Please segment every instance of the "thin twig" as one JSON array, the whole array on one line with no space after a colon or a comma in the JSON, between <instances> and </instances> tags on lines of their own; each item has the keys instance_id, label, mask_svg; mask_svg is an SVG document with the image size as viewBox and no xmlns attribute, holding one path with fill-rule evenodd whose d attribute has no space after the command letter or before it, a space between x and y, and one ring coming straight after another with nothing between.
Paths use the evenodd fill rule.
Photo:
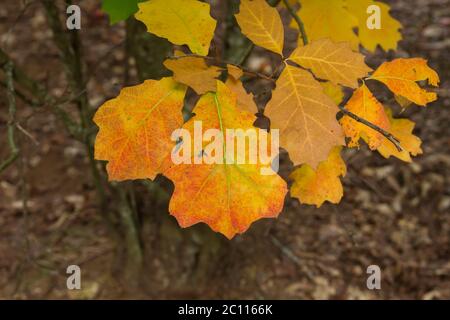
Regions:
<instances>
[{"instance_id":1,"label":"thin twig","mask_svg":"<svg viewBox=\"0 0 450 320\"><path fill-rule=\"evenodd\" d=\"M37 146L39 146L39 143L35 137L24 128L17 122L16 125L17 128L26 136Z\"/></svg>"},{"instance_id":2,"label":"thin twig","mask_svg":"<svg viewBox=\"0 0 450 320\"><path fill-rule=\"evenodd\" d=\"M399 152L403 152L403 148L402 148L399 140L394 136L388 132L376 125L362 118L346 109L343 106L339 106L340 111L354 120L361 123L378 132L381 134L392 143L396 147Z\"/></svg>"},{"instance_id":3,"label":"thin twig","mask_svg":"<svg viewBox=\"0 0 450 320\"><path fill-rule=\"evenodd\" d=\"M296 22L299 28L299 29L303 42L304 45L307 45L309 41L307 36L303 22L299 16L296 12L292 5L290 4L288 0L283 0L283 2L288 10L290 14Z\"/></svg>"},{"instance_id":4,"label":"thin twig","mask_svg":"<svg viewBox=\"0 0 450 320\"><path fill-rule=\"evenodd\" d=\"M297 255L295 255L291 249L283 245L275 236L271 235L270 237L273 244L280 249L283 254L296 264L300 266L302 265L301 260Z\"/></svg>"},{"instance_id":5,"label":"thin twig","mask_svg":"<svg viewBox=\"0 0 450 320\"><path fill-rule=\"evenodd\" d=\"M19 149L16 143L15 138L16 123L15 119L16 111L16 104L14 88L13 71L14 66L12 62L8 62L5 67L6 75L7 90L7 94L9 105L9 118L7 126L8 142L10 149L11 155L6 159L0 163L0 173L12 164L18 157L19 153Z\"/></svg>"},{"instance_id":6,"label":"thin twig","mask_svg":"<svg viewBox=\"0 0 450 320\"><path fill-rule=\"evenodd\" d=\"M12 63L14 66L12 74L14 81L18 84L36 99L36 100L29 104L33 107L49 107L55 114L58 117L62 120L70 134L79 139L79 126L65 110L61 107L59 103L48 91L44 86L27 75L27 74L14 64L12 59L0 48L0 66L6 73L6 67L8 63ZM21 95L26 96L21 91ZM29 99L24 99L25 103ZM16 95L19 92L15 91Z\"/></svg>"},{"instance_id":7,"label":"thin twig","mask_svg":"<svg viewBox=\"0 0 450 320\"><path fill-rule=\"evenodd\" d=\"M244 74L250 75L264 79L275 83L275 79L267 75L257 72L250 70L247 68L241 65L232 62L226 61L219 61L214 57L204 56L196 54L184 54L186 55L178 56L169 56L168 58L170 59L177 60L189 57L195 57L202 58L208 61L210 61L213 65L221 67L225 67L227 65L232 65L239 68L243 70Z\"/></svg>"}]
</instances>

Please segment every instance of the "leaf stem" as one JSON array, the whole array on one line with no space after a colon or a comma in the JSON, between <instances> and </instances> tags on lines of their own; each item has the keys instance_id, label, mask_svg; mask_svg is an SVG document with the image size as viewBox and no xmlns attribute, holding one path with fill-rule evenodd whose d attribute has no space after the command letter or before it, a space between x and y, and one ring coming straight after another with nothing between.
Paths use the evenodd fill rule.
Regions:
<instances>
[{"instance_id":1,"label":"leaf stem","mask_svg":"<svg viewBox=\"0 0 450 320\"><path fill-rule=\"evenodd\" d=\"M298 25L299 29L302 39L304 45L307 45L309 41L305 30L304 23L296 12L292 5L290 4L288 0L283 0L283 2L291 15Z\"/></svg>"}]
</instances>

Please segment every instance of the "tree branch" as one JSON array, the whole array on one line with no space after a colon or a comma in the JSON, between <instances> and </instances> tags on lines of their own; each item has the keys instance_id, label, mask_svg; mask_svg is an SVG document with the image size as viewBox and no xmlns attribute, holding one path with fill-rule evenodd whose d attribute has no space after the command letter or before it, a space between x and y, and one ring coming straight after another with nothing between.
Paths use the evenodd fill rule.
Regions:
<instances>
[{"instance_id":1,"label":"tree branch","mask_svg":"<svg viewBox=\"0 0 450 320\"><path fill-rule=\"evenodd\" d=\"M299 29L303 42L304 45L307 45L309 41L306 33L304 25L301 19L293 7L289 2L288 0L283 0L283 2L288 10L290 14L296 22L299 28Z\"/></svg>"},{"instance_id":2,"label":"tree branch","mask_svg":"<svg viewBox=\"0 0 450 320\"><path fill-rule=\"evenodd\" d=\"M7 126L8 138L8 142L10 149L11 153L9 157L0 163L0 173L8 167L18 158L19 152L15 139L16 121L15 123L16 107L16 103L14 89L13 71L14 67L12 62L8 62L5 67L6 72L7 94L9 105L9 118Z\"/></svg>"},{"instance_id":3,"label":"tree branch","mask_svg":"<svg viewBox=\"0 0 450 320\"><path fill-rule=\"evenodd\" d=\"M394 136L388 132L376 125L362 118L346 109L342 106L339 106L340 111L354 120L361 123L378 132L384 136L387 139L396 147L399 152L403 152L403 148L402 148L399 140Z\"/></svg>"},{"instance_id":4,"label":"tree branch","mask_svg":"<svg viewBox=\"0 0 450 320\"><path fill-rule=\"evenodd\" d=\"M171 56L167 57L170 59L177 60L182 59L188 57L195 57L202 58L206 60L211 62L212 65L218 66L222 68L226 68L226 65L232 65L239 68L243 70L244 74L245 74L260 78L273 82L275 82L275 79L262 73L252 71L245 67L241 65L232 62L226 61L219 61L214 57L204 56L196 54L186 54L182 56Z\"/></svg>"},{"instance_id":5,"label":"tree branch","mask_svg":"<svg viewBox=\"0 0 450 320\"><path fill-rule=\"evenodd\" d=\"M105 205L105 193L102 182L102 176L96 165L94 154L93 140L91 140L93 123L90 117L88 97L86 87L86 83L83 71L83 64L81 58L81 46L78 35L76 31L71 32L66 29L61 22L59 16L59 12L54 0L41 0L47 16L47 20L53 34L54 43L59 49L66 74L66 76L73 94L75 94L75 100L77 104L82 133L82 141L85 145L94 182L102 209ZM66 0L66 4L69 5L73 2Z\"/></svg>"},{"instance_id":6,"label":"tree branch","mask_svg":"<svg viewBox=\"0 0 450 320\"><path fill-rule=\"evenodd\" d=\"M13 60L0 48L0 68L6 72L6 67L8 63L12 63L14 66L12 73L13 80L34 97L35 100L31 100L26 97L24 93L15 91L15 94L22 98L26 102L33 102L29 105L33 107L49 106L58 118L62 120L70 134L77 138L78 138L80 133L79 126L65 110L61 108L60 104L53 96L48 93L47 89L38 82L28 76L27 74L14 64ZM5 85L7 87L6 82Z\"/></svg>"}]
</instances>

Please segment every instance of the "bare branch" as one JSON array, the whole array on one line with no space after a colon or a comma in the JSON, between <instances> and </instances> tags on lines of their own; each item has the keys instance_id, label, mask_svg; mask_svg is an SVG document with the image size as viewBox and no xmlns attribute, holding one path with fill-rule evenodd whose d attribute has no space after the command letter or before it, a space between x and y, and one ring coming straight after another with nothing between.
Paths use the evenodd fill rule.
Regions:
<instances>
[{"instance_id":1,"label":"bare branch","mask_svg":"<svg viewBox=\"0 0 450 320\"><path fill-rule=\"evenodd\" d=\"M60 104L47 90L44 86L27 75L27 74L14 64L13 60L0 48L0 67L6 72L6 66L11 62L14 66L12 73L13 80L34 97L35 100L30 100L21 90L18 96L23 98L24 102L31 102L29 106L36 107L43 107L48 106L55 114L59 118L63 121L70 134L77 138L79 137L80 133L79 126L65 110L61 108ZM18 93L16 90L15 92L16 96Z\"/></svg>"}]
</instances>

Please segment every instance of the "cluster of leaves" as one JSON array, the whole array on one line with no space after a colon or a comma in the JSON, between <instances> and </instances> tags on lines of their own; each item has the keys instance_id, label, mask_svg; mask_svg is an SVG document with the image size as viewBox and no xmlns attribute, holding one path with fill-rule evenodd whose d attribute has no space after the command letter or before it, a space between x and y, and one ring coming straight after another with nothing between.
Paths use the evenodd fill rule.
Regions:
<instances>
[{"instance_id":1,"label":"cluster of leaves","mask_svg":"<svg viewBox=\"0 0 450 320\"><path fill-rule=\"evenodd\" d=\"M399 59L384 63L374 71L365 64L363 55L356 51L359 44L373 51L377 44L386 49L395 48L400 37L398 30L400 24L388 15L389 6L370 0L301 0L301 8L298 12L311 42L306 44L300 33L298 47L288 56L284 56L284 28L277 8L271 7L263 0L241 0L239 12L235 16L242 33L256 45L282 56L282 70L264 113L271 121L271 129L279 129L281 147L287 151L295 167L290 177L293 182L289 192L303 203L320 206L326 201L338 203L344 194L340 178L346 174L346 166L340 154L343 147L358 147L361 139L386 158L393 156L408 162L416 155L422 153L420 139L412 134L414 123L409 120L394 118L390 109L383 106L371 92L365 81L379 81L392 91L404 107L412 103L422 106L437 99L436 94L421 88L417 82L427 80L430 85L438 86L439 77L421 58ZM217 23L210 15L209 4L195 0L152 0L145 2L133 1L140 7L135 17L147 26L148 31L177 45L186 45L193 54L188 54L178 51L163 64L173 72L173 77L146 81L142 84L123 89L118 97L105 103L93 118L100 129L96 141L95 155L97 159L108 161L107 169L110 180L153 179L161 173L174 182L175 190L168 209L183 228L201 222L230 238L248 229L251 223L263 217L276 217L282 209L287 189L287 183L277 174L264 176L260 174L261 164L198 164L195 158L203 155L192 154L192 164L173 164L169 158L174 145L170 134L179 127L193 132L193 121L202 121L204 130L212 128L220 130L252 128L258 110L251 94L245 90L241 81L244 71L238 66L229 64L220 66L209 65L207 56ZM383 30L370 30L365 26L367 5L376 3L382 8ZM337 120L338 106L343 98L343 87L354 89L353 94L344 109L382 129L377 131L349 115ZM182 109L187 87L191 88L202 97L193 109L194 117L183 122ZM384 130L399 139L401 150L382 134ZM224 82L216 79L223 73L228 79ZM290 0L285 2L289 6L298 2Z\"/></svg>"}]
</instances>

